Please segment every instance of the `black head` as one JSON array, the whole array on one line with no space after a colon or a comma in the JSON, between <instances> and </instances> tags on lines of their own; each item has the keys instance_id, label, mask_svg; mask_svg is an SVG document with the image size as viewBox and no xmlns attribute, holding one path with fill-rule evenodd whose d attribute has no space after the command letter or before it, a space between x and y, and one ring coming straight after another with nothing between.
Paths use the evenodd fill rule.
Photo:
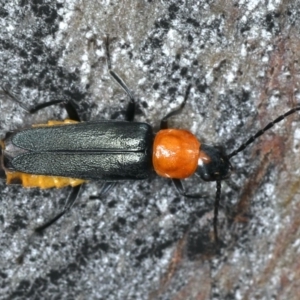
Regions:
<instances>
[{"instance_id":1,"label":"black head","mask_svg":"<svg viewBox=\"0 0 300 300\"><path fill-rule=\"evenodd\" d=\"M201 144L197 171L196 169L196 174L201 177L205 181L220 181L225 179L229 177L232 171L232 165L231 165L228 157L222 147L211 146L205 144Z\"/></svg>"}]
</instances>

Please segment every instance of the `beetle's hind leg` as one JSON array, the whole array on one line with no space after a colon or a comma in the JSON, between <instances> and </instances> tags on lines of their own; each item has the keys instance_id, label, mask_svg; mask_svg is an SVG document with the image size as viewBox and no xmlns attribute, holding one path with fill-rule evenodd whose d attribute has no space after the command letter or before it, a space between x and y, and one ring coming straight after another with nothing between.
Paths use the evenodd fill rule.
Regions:
<instances>
[{"instance_id":1,"label":"beetle's hind leg","mask_svg":"<svg viewBox=\"0 0 300 300\"><path fill-rule=\"evenodd\" d=\"M44 233L42 232L49 227L57 221L71 209L78 196L81 186L82 185L80 185L73 187L72 190L69 195L67 201L63 210L48 221L46 222L42 225L36 228L35 228L33 233L29 238L25 247L22 252L18 257L16 260L18 264L22 264L25 255L31 242L35 235Z\"/></svg>"},{"instance_id":2,"label":"beetle's hind leg","mask_svg":"<svg viewBox=\"0 0 300 300\"><path fill-rule=\"evenodd\" d=\"M14 96L10 90L10 87L8 83L7 83L2 86L2 88L3 92L10 97L11 100L15 102L23 109L27 112L31 114L33 114L47 107L52 106L63 103L70 119L80 122L80 118L76 108L75 105L72 100L67 101L63 100L54 100L40 104L37 105L32 107L28 107L24 105L21 101Z\"/></svg>"},{"instance_id":3,"label":"beetle's hind leg","mask_svg":"<svg viewBox=\"0 0 300 300\"><path fill-rule=\"evenodd\" d=\"M132 121L134 120L135 112L135 100L130 90L127 86L125 82L121 79L119 75L118 75L112 70L112 66L110 57L109 46L109 37L107 36L105 40L106 54L108 71L111 76L117 83L125 92L129 98L129 102L126 110L125 119L128 121Z\"/></svg>"}]
</instances>

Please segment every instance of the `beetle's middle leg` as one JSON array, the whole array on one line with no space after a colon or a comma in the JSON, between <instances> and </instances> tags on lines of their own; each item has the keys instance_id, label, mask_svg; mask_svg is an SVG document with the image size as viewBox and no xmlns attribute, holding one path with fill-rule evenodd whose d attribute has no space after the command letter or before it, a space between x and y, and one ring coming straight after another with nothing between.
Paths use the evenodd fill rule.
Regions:
<instances>
[{"instance_id":1,"label":"beetle's middle leg","mask_svg":"<svg viewBox=\"0 0 300 300\"><path fill-rule=\"evenodd\" d=\"M134 120L135 112L135 100L130 90L127 86L125 82L112 70L109 48L109 37L107 36L105 40L106 53L107 59L107 65L109 73L111 76L120 86L125 92L129 98L129 102L126 110L125 119L128 121L132 121Z\"/></svg>"},{"instance_id":2,"label":"beetle's middle leg","mask_svg":"<svg viewBox=\"0 0 300 300\"><path fill-rule=\"evenodd\" d=\"M70 119L80 122L81 121L75 105L72 100L64 101L66 100L54 100L40 104L35 105L37 106L29 107L25 106L22 102L13 95L10 90L9 84L2 85L2 89L6 95L7 95L23 109L27 112L31 114L33 114L44 108L62 103L64 106Z\"/></svg>"}]
</instances>

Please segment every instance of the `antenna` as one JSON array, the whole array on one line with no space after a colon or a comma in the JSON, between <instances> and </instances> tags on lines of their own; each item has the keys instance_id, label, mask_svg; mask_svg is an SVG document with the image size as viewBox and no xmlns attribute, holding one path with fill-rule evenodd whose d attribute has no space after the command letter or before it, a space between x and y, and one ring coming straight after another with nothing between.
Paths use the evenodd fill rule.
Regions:
<instances>
[{"instance_id":1,"label":"antenna","mask_svg":"<svg viewBox=\"0 0 300 300\"><path fill-rule=\"evenodd\" d=\"M284 119L288 116L300 110L300 106L297 106L292 109L281 115L269 123L262 129L260 129L257 133L253 135L244 143L242 145L227 156L228 158L229 159L236 155L240 152L244 150L247 146L254 142L257 138L264 134L265 132L271 128L277 123L278 123Z\"/></svg>"}]
</instances>

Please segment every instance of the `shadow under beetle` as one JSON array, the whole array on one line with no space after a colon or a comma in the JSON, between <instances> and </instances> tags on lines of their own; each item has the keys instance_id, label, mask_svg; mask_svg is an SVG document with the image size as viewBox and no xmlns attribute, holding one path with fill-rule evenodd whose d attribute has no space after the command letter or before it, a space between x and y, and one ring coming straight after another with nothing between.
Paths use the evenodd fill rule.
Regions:
<instances>
[{"instance_id":1,"label":"shadow under beetle","mask_svg":"<svg viewBox=\"0 0 300 300\"><path fill-rule=\"evenodd\" d=\"M53 188L61 188L69 185L73 187L63 210L47 222L34 230L35 233L40 233L59 219L72 207L79 193L81 184L87 181L96 180L104 182L101 194L108 192L118 181L127 180L139 180L148 178L153 170L160 176L170 178L173 182L179 194L189 198L203 198L203 195L186 193L181 180L195 174L205 181L216 181L216 192L214 210L214 233L217 241L217 227L218 211L221 193L221 181L229 177L232 170L230 159L246 148L265 132L286 117L300 110L300 106L295 107L280 116L263 128L230 154L226 154L223 148L200 143L192 133L186 130L168 128L168 119L182 111L188 98L191 86L187 88L184 99L180 107L166 115L160 122L160 131L154 136L151 125L144 123L134 122L135 102L133 95L122 79L112 70L109 49L109 42L107 37L106 44L107 62L109 73L125 92L129 98L125 121L106 121L80 122L80 118L72 101L54 100L28 109L10 93L8 87L3 87L4 92L14 101L29 113L34 113L43 108L61 103L64 104L70 119L63 121L50 121L46 124L40 124L18 131L7 133L5 137L0 143L2 149L0 175L6 180L7 184L19 183L26 187ZM20 256L18 262L22 262L26 248Z\"/></svg>"}]
</instances>

